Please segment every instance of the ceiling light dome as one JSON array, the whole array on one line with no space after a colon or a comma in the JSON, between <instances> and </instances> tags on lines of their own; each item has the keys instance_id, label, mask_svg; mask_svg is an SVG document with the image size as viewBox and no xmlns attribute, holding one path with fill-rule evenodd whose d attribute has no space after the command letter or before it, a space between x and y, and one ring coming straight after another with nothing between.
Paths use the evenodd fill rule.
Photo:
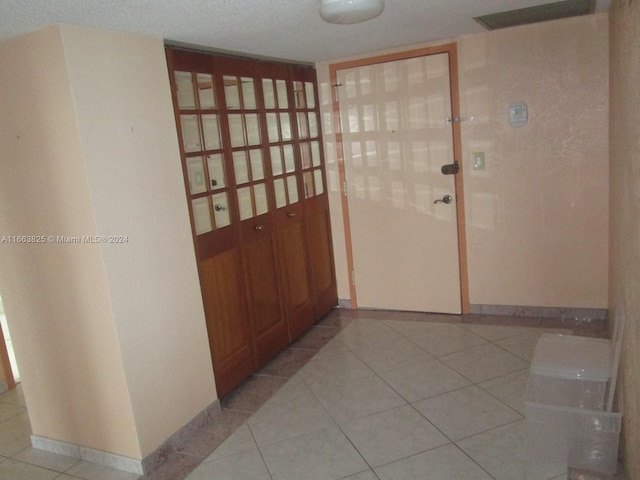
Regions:
<instances>
[{"instance_id":1,"label":"ceiling light dome","mask_svg":"<svg viewBox=\"0 0 640 480\"><path fill-rule=\"evenodd\" d=\"M324 21L331 23L342 24L350 24L362 22L374 18L382 13L384 9L384 0L320 0L320 15Z\"/></svg>"}]
</instances>

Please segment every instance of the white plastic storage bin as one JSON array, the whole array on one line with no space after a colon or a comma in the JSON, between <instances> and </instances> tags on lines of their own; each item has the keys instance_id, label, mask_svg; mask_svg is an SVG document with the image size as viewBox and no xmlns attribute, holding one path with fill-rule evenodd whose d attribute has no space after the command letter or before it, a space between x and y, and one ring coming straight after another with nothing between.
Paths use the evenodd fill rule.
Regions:
<instances>
[{"instance_id":1,"label":"white plastic storage bin","mask_svg":"<svg viewBox=\"0 0 640 480\"><path fill-rule=\"evenodd\" d=\"M617 457L622 414L606 412L596 409L583 408L567 404L567 399L584 398L581 388L560 386L560 396L553 392L558 391L555 378L530 375L525 396L525 408L530 461L536 464L551 464L577 468L607 474L614 474L617 469ZM546 385L545 378L552 382Z\"/></svg>"},{"instance_id":2,"label":"white plastic storage bin","mask_svg":"<svg viewBox=\"0 0 640 480\"><path fill-rule=\"evenodd\" d=\"M552 405L599 410L604 410L608 383L611 378L611 345L608 340L584 337L549 334L543 334L537 343L530 369L530 384L536 395Z\"/></svg>"}]
</instances>

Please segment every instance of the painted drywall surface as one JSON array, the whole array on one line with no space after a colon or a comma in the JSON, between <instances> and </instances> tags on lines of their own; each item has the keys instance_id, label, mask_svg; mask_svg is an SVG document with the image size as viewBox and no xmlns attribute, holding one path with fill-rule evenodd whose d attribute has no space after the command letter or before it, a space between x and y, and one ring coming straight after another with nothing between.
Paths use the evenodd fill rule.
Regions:
<instances>
[{"instance_id":1,"label":"painted drywall surface","mask_svg":"<svg viewBox=\"0 0 640 480\"><path fill-rule=\"evenodd\" d=\"M100 246L93 244L64 244L56 236L96 235L96 228L89 198L89 189L69 86L60 31L57 26L0 44L0 83L3 87L0 96L0 235L6 238L0 245L0 287L22 376L24 392L33 431L35 435L138 458L141 454L119 347Z\"/></svg>"},{"instance_id":2,"label":"painted drywall surface","mask_svg":"<svg viewBox=\"0 0 640 480\"><path fill-rule=\"evenodd\" d=\"M474 116L474 121L462 123L463 168L465 192L470 302L484 304L603 308L607 306L608 220L607 14L600 14L491 32L454 39L459 49L461 116ZM349 298L349 277L347 271L335 145L330 97L329 65L343 59L317 65L320 86L339 297ZM509 127L507 114L509 103L518 101L528 102L530 120L526 127ZM486 170L473 171L471 153L485 152ZM408 50L429 45L417 45L401 49Z\"/></svg>"},{"instance_id":3,"label":"painted drywall surface","mask_svg":"<svg viewBox=\"0 0 640 480\"><path fill-rule=\"evenodd\" d=\"M166 63L162 39L63 25L62 34L93 209L98 233L124 242L103 244L101 248L126 377L143 457L155 450L162 442L215 400L216 395L184 187Z\"/></svg>"},{"instance_id":4,"label":"painted drywall surface","mask_svg":"<svg viewBox=\"0 0 640 480\"><path fill-rule=\"evenodd\" d=\"M620 373L619 398L623 416L624 457L627 478L640 478L640 374L640 251L637 247L640 243L640 89L637 82L640 77L640 3L636 0L614 0L610 11L611 117L610 139L611 199L610 212L611 222L610 303L613 308L609 318L615 318L620 308L626 317Z\"/></svg>"}]
</instances>

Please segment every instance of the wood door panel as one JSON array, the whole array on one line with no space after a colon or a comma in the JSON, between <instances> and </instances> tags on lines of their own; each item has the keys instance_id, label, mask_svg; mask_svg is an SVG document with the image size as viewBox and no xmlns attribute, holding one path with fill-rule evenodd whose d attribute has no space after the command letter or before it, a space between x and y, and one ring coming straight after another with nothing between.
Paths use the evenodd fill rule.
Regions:
<instances>
[{"instance_id":1,"label":"wood door panel","mask_svg":"<svg viewBox=\"0 0 640 480\"><path fill-rule=\"evenodd\" d=\"M228 385L234 386L254 369L254 364L249 325L245 304L241 272L240 249L232 249L200 262L201 287L213 364L219 396L223 394L220 390L225 391Z\"/></svg>"},{"instance_id":2,"label":"wood door panel","mask_svg":"<svg viewBox=\"0 0 640 480\"><path fill-rule=\"evenodd\" d=\"M256 365L260 366L289 343L289 337L286 319L281 306L281 293L279 287L277 265L277 260L275 256L273 239L271 234L254 232L256 237L253 241L245 243L243 247L245 266L245 273L249 297L251 301L249 305L252 329L254 334Z\"/></svg>"},{"instance_id":3,"label":"wood door panel","mask_svg":"<svg viewBox=\"0 0 640 480\"><path fill-rule=\"evenodd\" d=\"M337 288L334 267L329 213L328 209L308 216L307 221L309 255L310 263L314 285L316 312L316 317L322 316L332 308L337 305Z\"/></svg>"},{"instance_id":4,"label":"wood door panel","mask_svg":"<svg viewBox=\"0 0 640 480\"><path fill-rule=\"evenodd\" d=\"M280 228L279 235L280 254L282 261L283 284L285 288L285 300L289 321L290 334L292 339L298 336L315 321L311 286L307 266L307 253L305 249L305 237L302 221L296 221Z\"/></svg>"}]
</instances>

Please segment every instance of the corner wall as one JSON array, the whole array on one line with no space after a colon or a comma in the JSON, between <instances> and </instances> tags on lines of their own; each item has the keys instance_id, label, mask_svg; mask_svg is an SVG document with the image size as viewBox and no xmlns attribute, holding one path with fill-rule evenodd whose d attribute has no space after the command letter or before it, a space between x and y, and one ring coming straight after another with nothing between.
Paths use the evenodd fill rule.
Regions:
<instances>
[{"instance_id":1,"label":"corner wall","mask_svg":"<svg viewBox=\"0 0 640 480\"><path fill-rule=\"evenodd\" d=\"M0 82L3 86L0 116L0 235L44 235L45 243L0 244L0 288L12 329L34 435L142 460L216 400L216 395L186 200L162 39L69 26L57 26L0 44ZM65 243L58 237L93 236L115 237L106 243Z\"/></svg>"},{"instance_id":2,"label":"corner wall","mask_svg":"<svg viewBox=\"0 0 640 480\"><path fill-rule=\"evenodd\" d=\"M474 116L474 121L462 122L463 173L464 177L470 302L474 304L588 308L607 308L608 222L608 22L606 13L471 35L437 43L458 42L461 116ZM326 155L339 299L350 298L334 129L330 97L329 64L351 59L337 59L317 65ZM514 128L508 125L508 105L518 101L528 102L530 120L526 127ZM486 170L472 170L472 152L485 152ZM402 52L430 45L422 44L402 48ZM375 52L359 58L400 51Z\"/></svg>"},{"instance_id":3,"label":"corner wall","mask_svg":"<svg viewBox=\"0 0 640 480\"><path fill-rule=\"evenodd\" d=\"M615 309L623 307L626 317L618 394L623 417L623 444L627 478L631 479L640 478L640 248L640 89L638 81L640 77L640 3L636 0L613 0L610 12L610 75L611 79L610 174L610 288L609 299L613 310L609 318L615 317ZM624 304L617 305L616 301L620 298L620 292L624 292Z\"/></svg>"}]
</instances>

